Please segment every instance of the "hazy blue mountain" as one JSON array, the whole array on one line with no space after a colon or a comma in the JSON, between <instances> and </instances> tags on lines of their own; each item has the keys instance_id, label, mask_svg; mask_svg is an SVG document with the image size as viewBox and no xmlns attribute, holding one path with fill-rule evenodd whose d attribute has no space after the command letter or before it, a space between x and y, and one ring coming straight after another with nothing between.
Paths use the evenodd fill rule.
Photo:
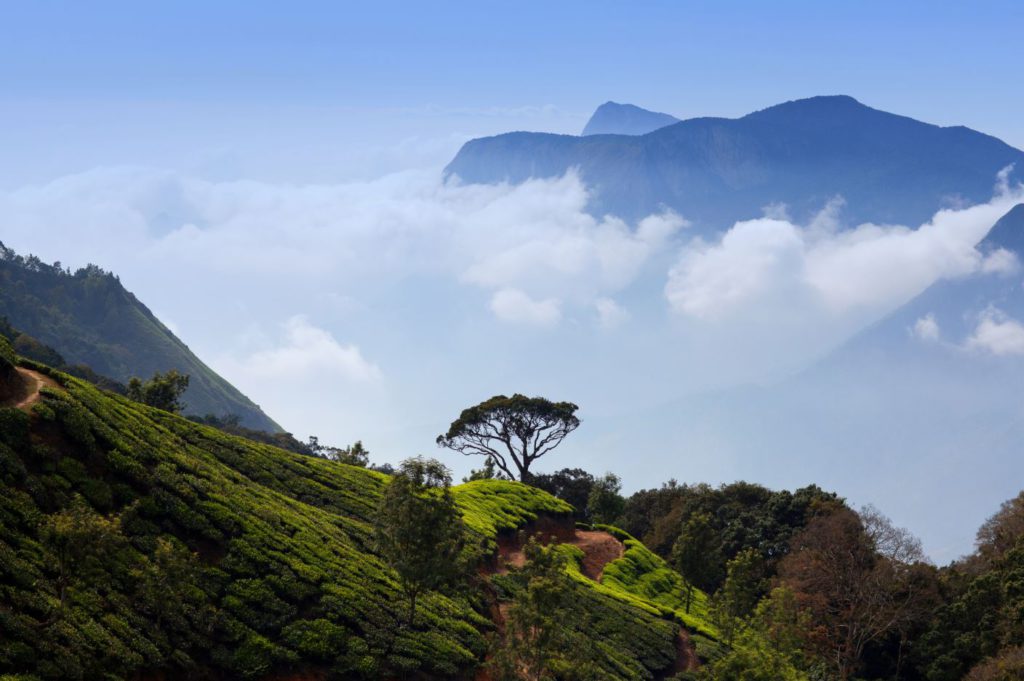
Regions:
<instances>
[{"instance_id":1,"label":"hazy blue mountain","mask_svg":"<svg viewBox=\"0 0 1024 681\"><path fill-rule=\"evenodd\" d=\"M576 136L518 132L467 141L445 171L468 183L522 182L528 179L559 176L576 167L595 194L589 209L596 214L613 213L632 220L668 206L694 222L696 231L707 233L720 230L737 220L759 216L766 205L784 203L796 220L806 219L837 194L847 199L843 218L852 223L866 221L917 225L929 218L939 206L958 201L979 202L990 199L998 171L1016 162L1015 180L1024 174L1024 153L993 137L962 127L941 127L870 108L847 96L826 96L788 102L735 119L701 118L686 120L641 136L603 135Z\"/></svg>"},{"instance_id":2,"label":"hazy blue mountain","mask_svg":"<svg viewBox=\"0 0 1024 681\"><path fill-rule=\"evenodd\" d=\"M190 376L190 384L183 398L186 413L199 415L238 416L242 426L272 432L281 430L280 426L236 388L206 365L112 274L92 265L73 273L55 265L46 265L33 256L22 257L0 244L0 317L6 317L12 326L56 350L68 363L86 365L103 376L125 383L133 376L148 378L155 373L175 369Z\"/></svg>"},{"instance_id":3,"label":"hazy blue mountain","mask_svg":"<svg viewBox=\"0 0 1024 681\"><path fill-rule=\"evenodd\" d=\"M608 134L627 135L642 135L680 121L676 118L668 114L650 111L631 104L622 104L610 101L599 106L589 120L582 132L583 136Z\"/></svg>"}]
</instances>

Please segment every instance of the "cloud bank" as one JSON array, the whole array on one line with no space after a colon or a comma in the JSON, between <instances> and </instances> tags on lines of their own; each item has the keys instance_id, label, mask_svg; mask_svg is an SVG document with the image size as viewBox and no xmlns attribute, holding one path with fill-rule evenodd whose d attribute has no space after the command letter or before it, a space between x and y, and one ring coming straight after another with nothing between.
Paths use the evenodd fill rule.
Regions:
<instances>
[{"instance_id":1,"label":"cloud bank","mask_svg":"<svg viewBox=\"0 0 1024 681\"><path fill-rule=\"evenodd\" d=\"M882 313L913 297L938 279L960 277L980 272L1013 273L1018 265L1015 255L1000 249L985 257L975 247L997 220L1024 197L1019 188L1004 187L990 203L957 210L940 210L930 221L914 229L904 226L865 224L843 231L835 230L836 216L841 204L832 201L810 225L800 226L783 219L766 217L737 223L713 244L698 239L685 248L669 274L664 293L673 311L702 320L722 320L749 315L753 308L786 300L808 305L807 314L824 313L832 317L848 315L858 320Z\"/></svg>"}]
</instances>

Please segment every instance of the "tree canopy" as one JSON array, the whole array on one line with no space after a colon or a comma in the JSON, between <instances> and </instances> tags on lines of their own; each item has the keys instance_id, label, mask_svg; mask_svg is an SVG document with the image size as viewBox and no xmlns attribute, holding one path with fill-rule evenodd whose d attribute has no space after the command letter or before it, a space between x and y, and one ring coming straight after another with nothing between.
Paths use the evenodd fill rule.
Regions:
<instances>
[{"instance_id":1,"label":"tree canopy","mask_svg":"<svg viewBox=\"0 0 1024 681\"><path fill-rule=\"evenodd\" d=\"M464 525L450 489L451 479L449 471L439 462L418 457L403 461L399 470L386 488L380 502L376 523L377 547L397 574L408 601L408 626L414 626L417 600L420 592L442 588L455 580L461 568L459 558L465 543Z\"/></svg>"},{"instance_id":2,"label":"tree canopy","mask_svg":"<svg viewBox=\"0 0 1024 681\"><path fill-rule=\"evenodd\" d=\"M190 376L173 369L165 373L156 372L150 380L143 383L138 377L132 377L127 386L127 396L131 399L173 413L180 413L184 407L181 397L188 387L190 380Z\"/></svg>"},{"instance_id":3,"label":"tree canopy","mask_svg":"<svg viewBox=\"0 0 1024 681\"><path fill-rule=\"evenodd\" d=\"M446 433L438 436L437 444L466 455L481 455L489 458L507 476L525 481L530 479L529 469L532 463L558 446L564 438L580 425L580 420L575 414L579 406L570 402L555 402L539 397L527 397L521 394L511 396L499 395L464 410L457 420L453 421Z\"/></svg>"}]
</instances>

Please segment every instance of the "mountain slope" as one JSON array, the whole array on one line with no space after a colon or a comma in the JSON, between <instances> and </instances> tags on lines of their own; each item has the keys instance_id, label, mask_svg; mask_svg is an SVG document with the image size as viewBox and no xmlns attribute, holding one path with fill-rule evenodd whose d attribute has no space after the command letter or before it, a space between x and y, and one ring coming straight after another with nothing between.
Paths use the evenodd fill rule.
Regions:
<instances>
[{"instance_id":1,"label":"mountain slope","mask_svg":"<svg viewBox=\"0 0 1024 681\"><path fill-rule=\"evenodd\" d=\"M1024 173L1024 153L994 138L963 127L939 127L868 107L847 96L827 96L788 102L736 119L692 118L637 137L600 135L583 137L517 132L467 141L445 171L467 183L522 182L530 178L553 178L575 168L594 193L589 209L596 214L612 213L632 220L667 207L684 215L703 234L716 232L739 220L759 216L766 205L785 203L794 219L804 220L822 208L829 199L841 194L846 200L846 220L919 225L949 200L978 202L990 199L998 171L1016 162L1015 178Z\"/></svg>"},{"instance_id":2,"label":"mountain slope","mask_svg":"<svg viewBox=\"0 0 1024 681\"><path fill-rule=\"evenodd\" d=\"M243 426L268 431L280 431L280 427L245 396L201 361L132 294L124 289L117 277L92 266L73 273L42 263L35 257L22 258L0 244L0 316L7 317L13 326L55 349L70 363L87 365L97 373L125 383L132 375L147 379L154 373L175 369L191 376L190 385L184 396L187 412L193 414L238 415Z\"/></svg>"},{"instance_id":3,"label":"mountain slope","mask_svg":"<svg viewBox=\"0 0 1024 681\"><path fill-rule=\"evenodd\" d=\"M87 679L92 678L470 678L486 654L486 634L495 628L487 613L488 592L477 584L453 594L425 593L415 628L395 628L405 609L394 574L375 553L372 524L387 475L241 439L102 391L87 383L22 359L20 373L32 369L53 382L33 405L0 409L0 590L0 674L31 674L35 678ZM622 557L617 580L604 586L574 572L584 618L573 625L595 645L598 666L611 679L665 678L677 662L679 626L670 619L679 606L678 576L665 580L666 564L636 545ZM455 487L456 500L485 557L500 536L543 517L572 528L570 506L544 492L515 482L486 480ZM10 347L0 337L0 374L12 369Z\"/></svg>"},{"instance_id":4,"label":"mountain slope","mask_svg":"<svg viewBox=\"0 0 1024 681\"><path fill-rule=\"evenodd\" d=\"M676 118L668 114L650 111L631 104L622 104L609 101L598 107L588 121L581 134L582 136L606 134L629 135L642 135L680 121Z\"/></svg>"}]
</instances>

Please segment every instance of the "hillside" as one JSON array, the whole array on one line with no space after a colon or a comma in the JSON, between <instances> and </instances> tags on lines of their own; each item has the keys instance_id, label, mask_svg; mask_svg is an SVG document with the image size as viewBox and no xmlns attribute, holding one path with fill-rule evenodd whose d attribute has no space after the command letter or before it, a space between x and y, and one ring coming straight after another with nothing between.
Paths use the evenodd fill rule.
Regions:
<instances>
[{"instance_id":1,"label":"hillside","mask_svg":"<svg viewBox=\"0 0 1024 681\"><path fill-rule=\"evenodd\" d=\"M394 575L375 553L371 522L388 476L373 471L301 455L235 437L99 390L91 384L25 361L14 370L9 346L0 338L0 374L16 382L35 371L47 385L30 400L10 399L18 389L8 380L0 410L0 616L0 673L25 673L40 678L350 678L380 678L412 673L411 678L471 678L485 656L488 632L495 629L483 584L449 594L429 593L422 597L422 616L415 628L394 630L403 606ZM680 646L678 577L661 560L623 534L622 556L606 565L601 583L573 569L587 618L576 626L597 646L599 666L607 678L663 678L678 666ZM574 533L567 503L520 483L486 480L455 487L456 498L486 564L517 527L540 528L540 520ZM516 586L490 568L500 593L511 593ZM696 630L713 635L695 607L690 622ZM698 636L698 650L715 650L710 638ZM583 551L573 555L582 566Z\"/></svg>"},{"instance_id":2,"label":"hillside","mask_svg":"<svg viewBox=\"0 0 1024 681\"><path fill-rule=\"evenodd\" d=\"M848 96L826 96L788 102L735 119L695 117L640 136L604 135L575 136L518 132L467 141L445 171L467 183L523 182L528 179L561 176L574 167L594 193L588 209L596 215L611 213L632 220L669 207L690 220L701 234L716 233L738 220L760 216L765 205L786 204L792 217L803 222L838 194L846 200L843 216L846 221L919 225L951 199L979 203L990 199L998 171L1016 162L1015 178L1024 173L1024 153L995 138L963 127L941 127L870 108Z\"/></svg>"},{"instance_id":3,"label":"hillside","mask_svg":"<svg viewBox=\"0 0 1024 681\"><path fill-rule=\"evenodd\" d=\"M217 416L237 415L245 427L275 432L282 429L242 393L207 366L140 301L123 287L116 276L92 266L74 272L45 264L33 257L23 258L0 244L0 317L6 317L14 327L56 350L69 363L86 365L99 374L124 383L134 375L147 379L154 373L175 369L191 376L190 385L184 397L187 413L200 415L213 414Z\"/></svg>"}]
</instances>

